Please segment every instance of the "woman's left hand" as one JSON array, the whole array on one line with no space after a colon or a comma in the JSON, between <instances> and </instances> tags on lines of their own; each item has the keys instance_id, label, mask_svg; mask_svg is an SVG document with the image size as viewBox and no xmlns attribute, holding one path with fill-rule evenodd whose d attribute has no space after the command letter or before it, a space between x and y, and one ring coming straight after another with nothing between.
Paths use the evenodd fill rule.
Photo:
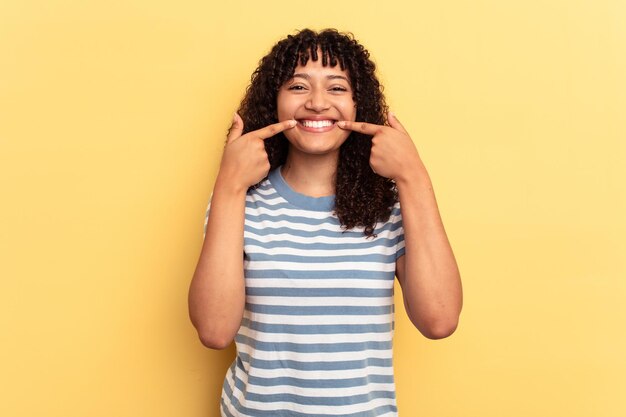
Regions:
<instances>
[{"instance_id":1,"label":"woman's left hand","mask_svg":"<svg viewBox=\"0 0 626 417\"><path fill-rule=\"evenodd\" d=\"M362 122L341 121L336 124L344 130L350 130L372 136L372 145L370 159L370 165L376 174L389 178L397 182L408 179L418 169L423 167L421 159L415 146L408 133L393 113L389 112L388 119L390 126L385 126Z\"/></svg>"}]
</instances>

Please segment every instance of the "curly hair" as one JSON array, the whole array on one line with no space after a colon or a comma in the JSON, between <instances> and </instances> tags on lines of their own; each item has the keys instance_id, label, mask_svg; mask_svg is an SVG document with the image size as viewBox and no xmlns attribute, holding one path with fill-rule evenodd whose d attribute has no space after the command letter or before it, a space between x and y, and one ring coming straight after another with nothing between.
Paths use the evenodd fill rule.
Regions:
<instances>
[{"instance_id":1,"label":"curly hair","mask_svg":"<svg viewBox=\"0 0 626 417\"><path fill-rule=\"evenodd\" d=\"M321 57L323 67L340 65L340 69L347 71L351 81L357 121L382 125L386 123L387 107L383 93L383 88L375 74L375 65L369 58L369 52L355 40L352 34L341 33L334 29L327 29L317 33L309 29L305 29L278 42L261 61L251 77L251 82L241 103L238 112L244 122L244 134L277 122L277 95L282 85L292 77L298 64L305 66L309 59L316 61ZM388 220L393 206L398 200L397 190L393 181L374 173L369 164L372 137L353 131L341 146L335 180L335 206L334 211L345 230L363 226L366 237L374 236L376 222ZM264 142L272 171L285 163L290 144L282 132Z\"/></svg>"}]
</instances>

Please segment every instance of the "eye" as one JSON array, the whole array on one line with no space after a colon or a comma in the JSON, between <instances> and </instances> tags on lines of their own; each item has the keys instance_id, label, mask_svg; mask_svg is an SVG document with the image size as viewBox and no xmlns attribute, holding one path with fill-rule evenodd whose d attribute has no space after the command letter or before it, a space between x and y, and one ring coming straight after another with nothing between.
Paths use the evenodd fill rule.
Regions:
<instances>
[{"instance_id":1,"label":"eye","mask_svg":"<svg viewBox=\"0 0 626 417\"><path fill-rule=\"evenodd\" d=\"M289 87L288 86L288 90L299 91L301 91L305 89L305 87L301 85L293 85Z\"/></svg>"},{"instance_id":2,"label":"eye","mask_svg":"<svg viewBox=\"0 0 626 417\"><path fill-rule=\"evenodd\" d=\"M335 92L344 92L348 91L347 88L346 88L342 86L334 86L330 88L330 91Z\"/></svg>"}]
</instances>

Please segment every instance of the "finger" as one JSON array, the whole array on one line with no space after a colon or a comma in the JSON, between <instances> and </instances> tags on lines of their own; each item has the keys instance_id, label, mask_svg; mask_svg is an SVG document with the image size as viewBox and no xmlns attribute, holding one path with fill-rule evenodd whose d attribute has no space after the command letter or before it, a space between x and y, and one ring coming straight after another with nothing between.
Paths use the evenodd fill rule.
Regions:
<instances>
[{"instance_id":1,"label":"finger","mask_svg":"<svg viewBox=\"0 0 626 417\"><path fill-rule=\"evenodd\" d=\"M408 133L404 127L397 118L395 114L396 113L390 112L389 111L388 116L389 125L393 128L402 132L406 134L408 134Z\"/></svg>"},{"instance_id":2,"label":"finger","mask_svg":"<svg viewBox=\"0 0 626 417\"><path fill-rule=\"evenodd\" d=\"M235 112L232 123L227 136L227 143L229 143L241 136L244 128L244 124L242 119L237 112L236 114Z\"/></svg>"},{"instance_id":3,"label":"finger","mask_svg":"<svg viewBox=\"0 0 626 417\"><path fill-rule=\"evenodd\" d=\"M254 132L255 136L265 140L272 137L277 134L285 130L290 129L296 126L297 121L292 119L291 120L287 120L267 126Z\"/></svg>"},{"instance_id":4,"label":"finger","mask_svg":"<svg viewBox=\"0 0 626 417\"><path fill-rule=\"evenodd\" d=\"M374 135L382 130L383 126L378 125L364 122L339 121L337 124L340 128L346 130L350 130L369 135Z\"/></svg>"}]
</instances>

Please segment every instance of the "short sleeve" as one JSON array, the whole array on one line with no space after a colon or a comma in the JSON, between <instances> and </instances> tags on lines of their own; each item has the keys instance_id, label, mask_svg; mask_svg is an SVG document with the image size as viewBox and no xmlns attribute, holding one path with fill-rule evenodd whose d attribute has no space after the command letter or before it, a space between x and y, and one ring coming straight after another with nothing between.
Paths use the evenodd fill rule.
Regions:
<instances>
[{"instance_id":1,"label":"short sleeve","mask_svg":"<svg viewBox=\"0 0 626 417\"><path fill-rule=\"evenodd\" d=\"M206 230L207 228L209 215L211 203L211 199L209 199L209 200L205 214L203 232L203 240L206 236Z\"/></svg>"},{"instance_id":2,"label":"short sleeve","mask_svg":"<svg viewBox=\"0 0 626 417\"><path fill-rule=\"evenodd\" d=\"M394 205L390 219L395 235L395 256L396 260L405 254L405 243L402 216L401 210L399 201Z\"/></svg>"}]
</instances>

